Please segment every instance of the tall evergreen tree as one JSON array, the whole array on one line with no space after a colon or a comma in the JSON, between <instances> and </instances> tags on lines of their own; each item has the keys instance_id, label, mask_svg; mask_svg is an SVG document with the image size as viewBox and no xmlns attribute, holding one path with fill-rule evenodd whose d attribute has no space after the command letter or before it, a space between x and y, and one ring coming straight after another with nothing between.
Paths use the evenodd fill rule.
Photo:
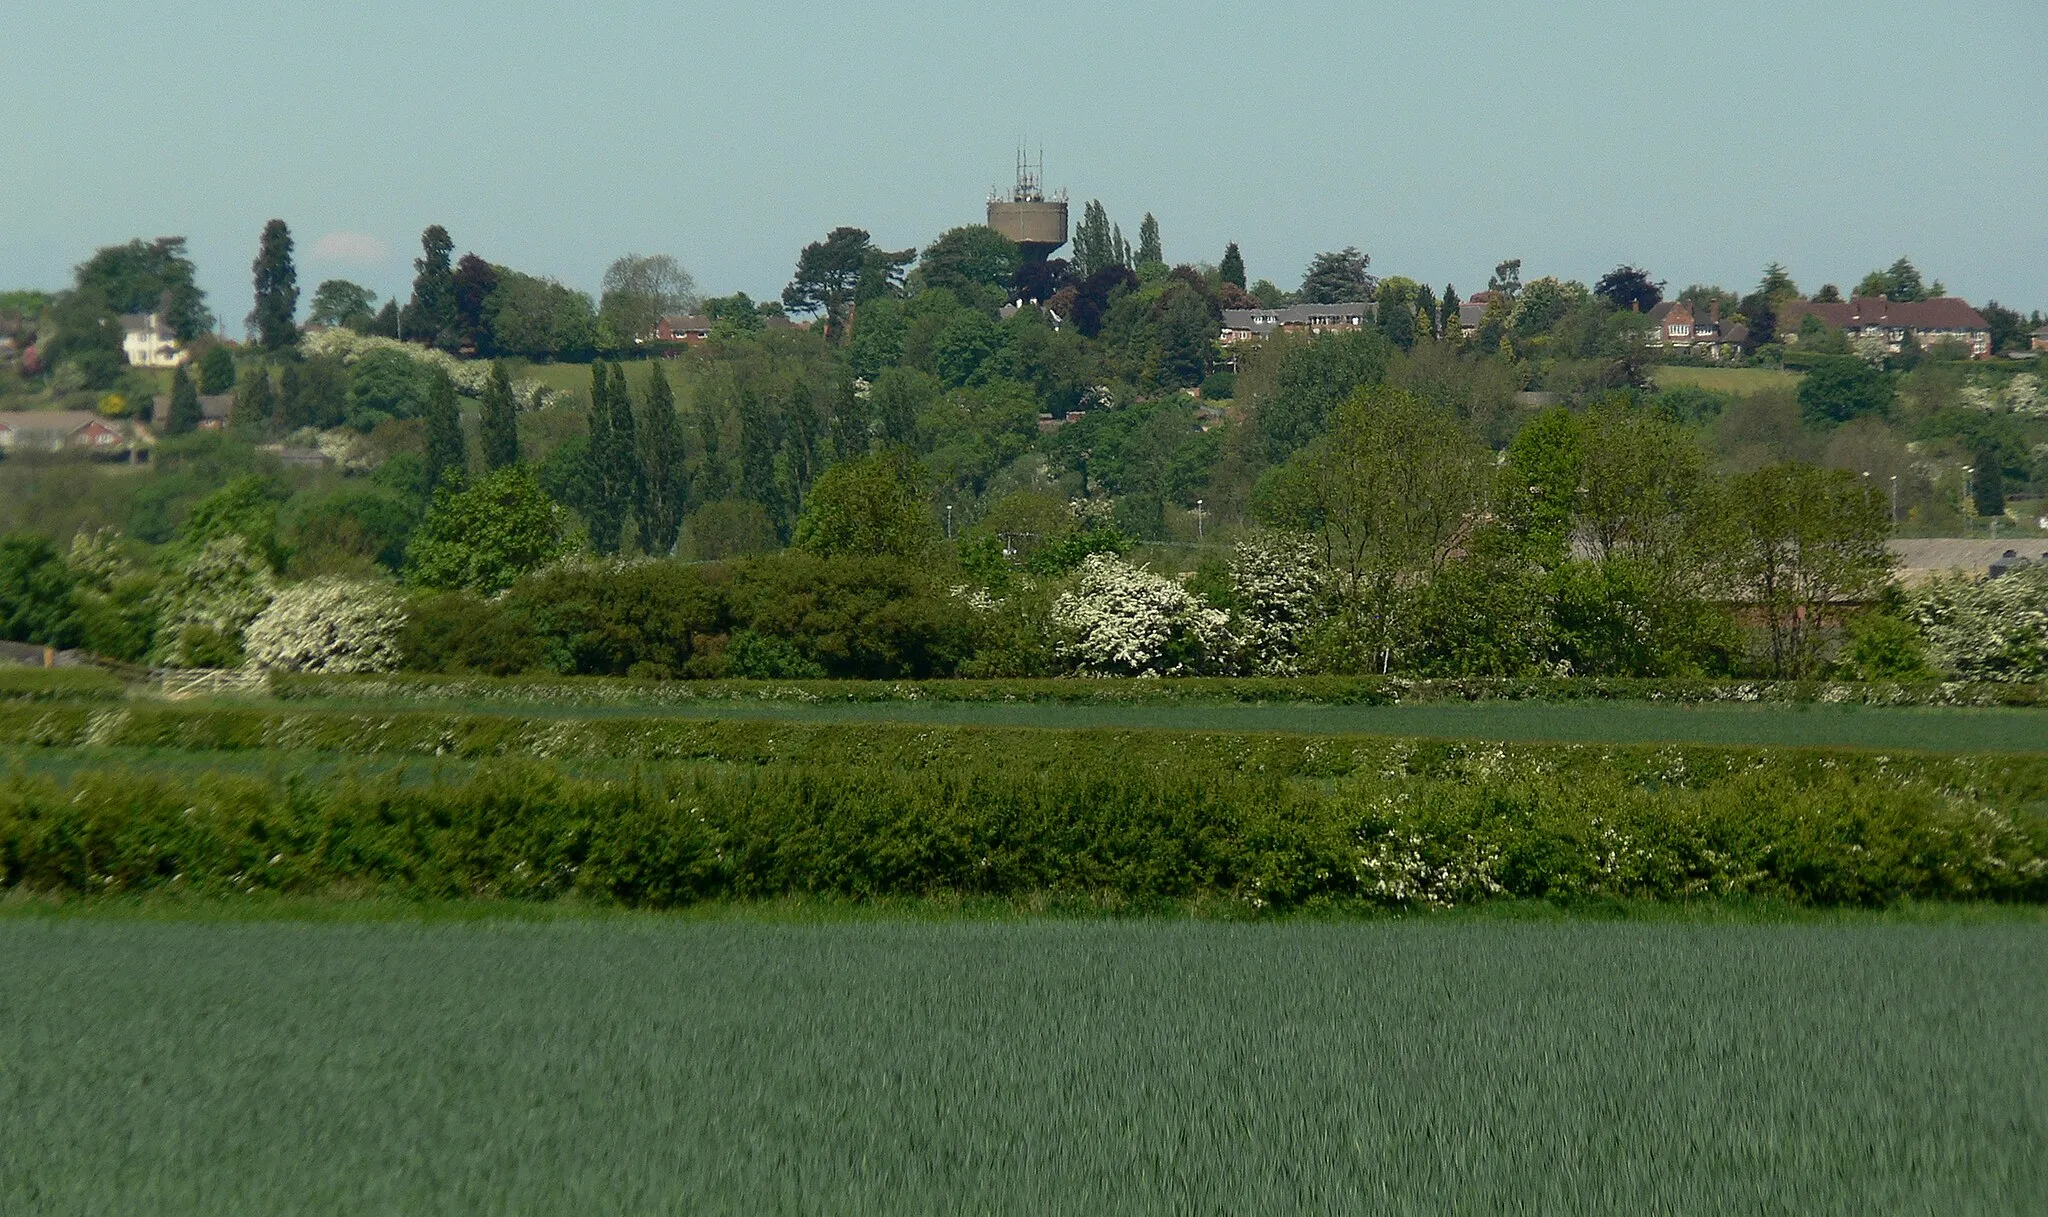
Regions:
<instances>
[{"instance_id":1,"label":"tall evergreen tree","mask_svg":"<svg viewBox=\"0 0 2048 1217\"><path fill-rule=\"evenodd\" d=\"M1439 335L1445 339L1454 342L1462 340L1461 300L1453 284L1447 283L1439 307Z\"/></svg>"},{"instance_id":2,"label":"tall evergreen tree","mask_svg":"<svg viewBox=\"0 0 2048 1217\"><path fill-rule=\"evenodd\" d=\"M304 377L299 362L293 362L286 365L282 373L276 415L276 430L287 433L312 424L312 413L308 399Z\"/></svg>"},{"instance_id":3,"label":"tall evergreen tree","mask_svg":"<svg viewBox=\"0 0 2048 1217\"><path fill-rule=\"evenodd\" d=\"M1232 242L1228 244L1219 267L1220 278L1224 282L1231 283L1241 288L1247 287L1245 264L1237 243Z\"/></svg>"},{"instance_id":4,"label":"tall evergreen tree","mask_svg":"<svg viewBox=\"0 0 2048 1217\"><path fill-rule=\"evenodd\" d=\"M1136 260L1136 265L1164 264L1164 259L1158 222L1152 214L1148 212L1142 217Z\"/></svg>"},{"instance_id":5,"label":"tall evergreen tree","mask_svg":"<svg viewBox=\"0 0 2048 1217\"><path fill-rule=\"evenodd\" d=\"M447 479L458 485L466 477L468 463L466 445L461 428L459 408L454 383L444 371L435 370L430 382L424 410L426 484L430 493Z\"/></svg>"},{"instance_id":6,"label":"tall evergreen tree","mask_svg":"<svg viewBox=\"0 0 2048 1217\"><path fill-rule=\"evenodd\" d=\"M634 406L622 364L614 363L611 367L609 402L611 413L611 448L607 465L620 520L623 525L645 514L645 483Z\"/></svg>"},{"instance_id":7,"label":"tall evergreen tree","mask_svg":"<svg viewBox=\"0 0 2048 1217\"><path fill-rule=\"evenodd\" d=\"M276 408L276 401L268 369L259 365L250 369L248 374L241 379L231 406L228 425L231 430L246 435L260 434L270 428Z\"/></svg>"},{"instance_id":8,"label":"tall evergreen tree","mask_svg":"<svg viewBox=\"0 0 2048 1217\"><path fill-rule=\"evenodd\" d=\"M1092 200L1084 206L1082 220L1073 233L1071 266L1076 279L1084 280L1117 263L1115 246L1110 222L1103 204L1098 200Z\"/></svg>"},{"instance_id":9,"label":"tall evergreen tree","mask_svg":"<svg viewBox=\"0 0 2048 1217\"><path fill-rule=\"evenodd\" d=\"M493 364L490 379L482 396L480 416L480 436L484 469L492 471L517 463L519 458L519 443L517 429L518 406L509 377L501 360Z\"/></svg>"},{"instance_id":10,"label":"tall evergreen tree","mask_svg":"<svg viewBox=\"0 0 2048 1217\"><path fill-rule=\"evenodd\" d=\"M614 447L612 429L611 380L608 366L603 360L593 361L589 411L586 417L589 437L586 453L588 466L585 478L586 500L582 505L589 528L591 547L599 554L612 554L618 551L622 521L611 487L611 459Z\"/></svg>"},{"instance_id":11,"label":"tall evergreen tree","mask_svg":"<svg viewBox=\"0 0 2048 1217\"><path fill-rule=\"evenodd\" d=\"M1416 296L1417 330L1418 335L1433 338L1439 337L1440 333L1438 326L1439 321L1438 302L1434 292L1426 283L1418 287Z\"/></svg>"},{"instance_id":12,"label":"tall evergreen tree","mask_svg":"<svg viewBox=\"0 0 2048 1217\"><path fill-rule=\"evenodd\" d=\"M169 405L163 428L166 435L185 435L196 430L201 420L201 407L196 387L181 364L175 368L172 376Z\"/></svg>"},{"instance_id":13,"label":"tall evergreen tree","mask_svg":"<svg viewBox=\"0 0 2048 1217\"><path fill-rule=\"evenodd\" d=\"M666 555L675 548L685 510L688 487L684 433L671 387L657 360L650 363L650 379L638 432L642 451L644 506L638 518L642 550L651 555Z\"/></svg>"},{"instance_id":14,"label":"tall evergreen tree","mask_svg":"<svg viewBox=\"0 0 2048 1217\"><path fill-rule=\"evenodd\" d=\"M296 343L298 335L295 319L298 296L296 273L292 256L293 244L288 227L283 219L272 219L266 225L261 236L258 255L252 265L255 304L246 322L256 333L259 344L266 350L277 351Z\"/></svg>"},{"instance_id":15,"label":"tall evergreen tree","mask_svg":"<svg viewBox=\"0 0 2048 1217\"><path fill-rule=\"evenodd\" d=\"M415 261L416 274L412 296L401 317L402 335L406 340L446 348L459 341L460 332L455 279L451 259L453 243L445 228L432 224L422 234L423 256Z\"/></svg>"}]
</instances>

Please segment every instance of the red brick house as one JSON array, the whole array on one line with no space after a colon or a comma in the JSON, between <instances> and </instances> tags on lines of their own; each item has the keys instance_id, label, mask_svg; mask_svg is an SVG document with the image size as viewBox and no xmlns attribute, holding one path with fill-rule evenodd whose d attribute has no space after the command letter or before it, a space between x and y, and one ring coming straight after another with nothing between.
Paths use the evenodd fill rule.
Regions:
<instances>
[{"instance_id":1,"label":"red brick house","mask_svg":"<svg viewBox=\"0 0 2048 1217\"><path fill-rule=\"evenodd\" d=\"M1778 311L1777 332L1783 341L1796 345L1798 331L1805 316L1814 315L1854 340L1867 337L1881 338L1890 353L1899 353L1909 333L1922 350L1940 342L1956 342L1966 348L1971 358L1988 358L1991 352L1990 327L1982 315L1959 297L1940 297L1928 300L1895 302L1879 297L1858 297L1840 303L1818 303L1807 300L1791 300Z\"/></svg>"},{"instance_id":2,"label":"red brick house","mask_svg":"<svg viewBox=\"0 0 2048 1217\"><path fill-rule=\"evenodd\" d=\"M660 343L672 343L699 344L708 339L711 324L709 318L701 315L672 315L659 318L649 341Z\"/></svg>"}]
</instances>

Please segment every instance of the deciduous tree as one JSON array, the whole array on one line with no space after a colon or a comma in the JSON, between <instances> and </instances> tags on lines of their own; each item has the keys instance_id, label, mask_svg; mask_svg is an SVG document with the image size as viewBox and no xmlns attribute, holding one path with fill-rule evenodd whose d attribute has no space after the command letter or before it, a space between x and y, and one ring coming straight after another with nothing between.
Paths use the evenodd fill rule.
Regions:
<instances>
[{"instance_id":1,"label":"deciduous tree","mask_svg":"<svg viewBox=\"0 0 2048 1217\"><path fill-rule=\"evenodd\" d=\"M1370 301L1373 295L1376 283L1368 271L1370 257L1353 246L1342 250L1325 252L1316 255L1305 272L1298 296L1302 302L1326 304Z\"/></svg>"},{"instance_id":2,"label":"deciduous tree","mask_svg":"<svg viewBox=\"0 0 2048 1217\"><path fill-rule=\"evenodd\" d=\"M652 334L661 316L688 313L701 303L693 276L674 258L665 254L646 256L629 253L613 261L604 274L598 312L599 323L607 330L616 349L625 350Z\"/></svg>"},{"instance_id":3,"label":"deciduous tree","mask_svg":"<svg viewBox=\"0 0 2048 1217\"><path fill-rule=\"evenodd\" d=\"M640 544L644 553L666 556L674 550L687 506L689 479L685 435L671 386L658 361L650 362L649 384L638 429L642 460L643 506L639 513Z\"/></svg>"},{"instance_id":4,"label":"deciduous tree","mask_svg":"<svg viewBox=\"0 0 2048 1217\"><path fill-rule=\"evenodd\" d=\"M490 379L482 396L479 427L484 469L492 471L517 463L519 459L518 405L509 376L502 361L493 363Z\"/></svg>"},{"instance_id":5,"label":"deciduous tree","mask_svg":"<svg viewBox=\"0 0 2048 1217\"><path fill-rule=\"evenodd\" d=\"M312 299L307 320L310 325L343 326L364 330L374 321L377 293L361 285L343 279L329 279L318 284Z\"/></svg>"},{"instance_id":6,"label":"deciduous tree","mask_svg":"<svg viewBox=\"0 0 2048 1217\"><path fill-rule=\"evenodd\" d=\"M468 467L466 444L462 432L455 386L446 373L436 368L430 377L422 413L425 425L425 485L432 490L445 484L460 485L466 476Z\"/></svg>"},{"instance_id":7,"label":"deciduous tree","mask_svg":"<svg viewBox=\"0 0 2048 1217\"><path fill-rule=\"evenodd\" d=\"M437 224L424 229L422 236L422 256L414 262L416 272L412 295L400 319L403 339L451 350L460 334L452 259L453 242L445 228Z\"/></svg>"}]
</instances>

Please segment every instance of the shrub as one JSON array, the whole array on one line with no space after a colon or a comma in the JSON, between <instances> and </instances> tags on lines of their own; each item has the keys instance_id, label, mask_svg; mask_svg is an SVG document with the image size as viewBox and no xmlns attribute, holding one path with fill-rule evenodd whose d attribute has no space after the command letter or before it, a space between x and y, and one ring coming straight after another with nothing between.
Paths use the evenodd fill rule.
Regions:
<instances>
[{"instance_id":1,"label":"shrub","mask_svg":"<svg viewBox=\"0 0 2048 1217\"><path fill-rule=\"evenodd\" d=\"M1051 619L1064 636L1062 653L1077 673L1096 676L1179 675L1211 673L1227 668L1232 647L1227 614L1208 606L1177 582L1101 553L1084 560L1077 587L1054 600Z\"/></svg>"},{"instance_id":2,"label":"shrub","mask_svg":"<svg viewBox=\"0 0 2048 1217\"><path fill-rule=\"evenodd\" d=\"M2034 682L2048 677L2048 566L2029 566L1985 581L1943 580L1933 583L1912 601L1909 618L1925 633L1936 665L1966 680Z\"/></svg>"},{"instance_id":3,"label":"shrub","mask_svg":"<svg viewBox=\"0 0 2048 1217\"><path fill-rule=\"evenodd\" d=\"M406 620L405 607L394 590L380 584L335 578L323 578L281 589L245 631L244 648L249 661L266 668L300 671L346 673L387 671L397 666L400 656L398 640Z\"/></svg>"},{"instance_id":4,"label":"shrub","mask_svg":"<svg viewBox=\"0 0 2048 1217\"><path fill-rule=\"evenodd\" d=\"M498 676L546 669L546 650L532 622L522 614L506 611L503 605L465 591L417 596L409 604L404 627L397 638L401 666L407 671L456 675L473 673Z\"/></svg>"},{"instance_id":5,"label":"shrub","mask_svg":"<svg viewBox=\"0 0 2048 1217\"><path fill-rule=\"evenodd\" d=\"M522 579L507 592L501 610L524 619L545 651L547 667L565 674L671 678L695 673L691 661L703 659L711 638L727 632L722 571L673 561L594 560L551 567Z\"/></svg>"},{"instance_id":6,"label":"shrub","mask_svg":"<svg viewBox=\"0 0 2048 1217\"><path fill-rule=\"evenodd\" d=\"M733 626L787 642L803 659L830 676L871 679L922 678L954 674L973 652L976 626L969 607L938 584L934 575L916 562L888 557L822 557L797 550L744 561L733 566L728 602Z\"/></svg>"},{"instance_id":7,"label":"shrub","mask_svg":"<svg viewBox=\"0 0 2048 1217\"><path fill-rule=\"evenodd\" d=\"M207 542L190 561L159 588L159 632L158 653L161 661L173 667L230 667L240 664L243 631L271 603L273 582L268 565L241 535L230 534Z\"/></svg>"}]
</instances>

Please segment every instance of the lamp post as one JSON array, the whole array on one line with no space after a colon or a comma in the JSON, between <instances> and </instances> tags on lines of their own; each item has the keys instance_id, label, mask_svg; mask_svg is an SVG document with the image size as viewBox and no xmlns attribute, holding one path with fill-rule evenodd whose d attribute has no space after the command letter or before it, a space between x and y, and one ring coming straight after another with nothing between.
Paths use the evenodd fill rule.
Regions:
<instances>
[{"instance_id":1,"label":"lamp post","mask_svg":"<svg viewBox=\"0 0 2048 1217\"><path fill-rule=\"evenodd\" d=\"M1195 511L1198 537L1198 545L1204 540L1204 500L1198 498Z\"/></svg>"},{"instance_id":2,"label":"lamp post","mask_svg":"<svg viewBox=\"0 0 2048 1217\"><path fill-rule=\"evenodd\" d=\"M1973 484L1974 466L1965 465L1963 469L1965 476L1965 502L1974 513L1974 497Z\"/></svg>"},{"instance_id":3,"label":"lamp post","mask_svg":"<svg viewBox=\"0 0 2048 1217\"><path fill-rule=\"evenodd\" d=\"M953 505L949 503L945 506L946 518L946 535L948 542L952 541L954 537L953 524Z\"/></svg>"},{"instance_id":4,"label":"lamp post","mask_svg":"<svg viewBox=\"0 0 2048 1217\"><path fill-rule=\"evenodd\" d=\"M1892 524L1896 525L1898 521L1898 478L1896 474L1890 476L1890 512Z\"/></svg>"}]
</instances>

